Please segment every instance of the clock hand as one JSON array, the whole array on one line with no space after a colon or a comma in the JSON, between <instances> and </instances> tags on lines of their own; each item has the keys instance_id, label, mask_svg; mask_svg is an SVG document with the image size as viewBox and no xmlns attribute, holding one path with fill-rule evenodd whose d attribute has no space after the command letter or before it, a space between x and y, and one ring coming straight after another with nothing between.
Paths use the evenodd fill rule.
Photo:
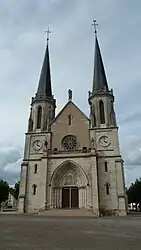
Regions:
<instances>
[{"instance_id":1,"label":"clock hand","mask_svg":"<svg viewBox=\"0 0 141 250\"><path fill-rule=\"evenodd\" d=\"M104 142L107 143L107 138L104 138Z\"/></svg>"}]
</instances>

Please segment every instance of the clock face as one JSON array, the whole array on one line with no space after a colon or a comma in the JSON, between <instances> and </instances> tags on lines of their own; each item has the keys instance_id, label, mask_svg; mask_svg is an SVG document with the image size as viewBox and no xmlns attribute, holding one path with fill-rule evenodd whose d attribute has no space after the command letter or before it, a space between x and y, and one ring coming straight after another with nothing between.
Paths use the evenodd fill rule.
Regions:
<instances>
[{"instance_id":1,"label":"clock face","mask_svg":"<svg viewBox=\"0 0 141 250\"><path fill-rule=\"evenodd\" d=\"M110 142L110 141L107 136L102 136L101 138L100 136L99 142L102 147L106 147L109 146Z\"/></svg>"},{"instance_id":2,"label":"clock face","mask_svg":"<svg viewBox=\"0 0 141 250\"><path fill-rule=\"evenodd\" d=\"M38 140L36 140L33 142L33 146L34 150L38 151L39 150L41 149L43 145L42 141Z\"/></svg>"}]
</instances>

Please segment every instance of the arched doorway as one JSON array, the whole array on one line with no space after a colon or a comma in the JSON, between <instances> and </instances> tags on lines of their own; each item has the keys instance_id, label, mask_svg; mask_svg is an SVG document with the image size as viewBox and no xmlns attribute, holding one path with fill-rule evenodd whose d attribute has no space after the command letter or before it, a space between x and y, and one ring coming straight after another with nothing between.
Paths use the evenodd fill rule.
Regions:
<instances>
[{"instance_id":1,"label":"arched doorway","mask_svg":"<svg viewBox=\"0 0 141 250\"><path fill-rule=\"evenodd\" d=\"M52 179L52 206L55 208L73 208L86 207L86 201L87 197L86 193L87 191L86 187L88 182L85 174L83 170L73 162L71 161L66 161L58 167L53 174Z\"/></svg>"},{"instance_id":2,"label":"arched doorway","mask_svg":"<svg viewBox=\"0 0 141 250\"><path fill-rule=\"evenodd\" d=\"M78 194L79 196L78 189L77 176L74 174L76 173L71 170L67 172L66 173L63 177L61 181L62 191L62 208L78 208L79 204L79 199Z\"/></svg>"},{"instance_id":3,"label":"arched doorway","mask_svg":"<svg viewBox=\"0 0 141 250\"><path fill-rule=\"evenodd\" d=\"M63 187L62 190L62 208L78 208L79 206L79 199L78 195L79 195L78 191L78 187L73 187L69 186L67 187Z\"/></svg>"}]
</instances>

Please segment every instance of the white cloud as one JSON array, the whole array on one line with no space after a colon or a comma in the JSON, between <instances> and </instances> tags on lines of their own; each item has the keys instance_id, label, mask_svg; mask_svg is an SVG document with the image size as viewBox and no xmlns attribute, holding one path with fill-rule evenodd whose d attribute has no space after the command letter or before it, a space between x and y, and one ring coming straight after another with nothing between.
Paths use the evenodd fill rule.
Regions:
<instances>
[{"instance_id":1,"label":"white cloud","mask_svg":"<svg viewBox=\"0 0 141 250\"><path fill-rule=\"evenodd\" d=\"M52 31L50 42L50 52L52 76L53 89L57 102L57 113L68 99L67 92L70 87L73 91L73 99L84 112L88 115L88 110L87 93L92 87L94 41L91 24L93 19L96 18L98 23L98 36L107 74L109 84L114 90L116 101L116 108L118 124L120 128L120 142L125 162L129 162L136 163L140 162L140 141L139 141L141 122L139 118L140 112L140 106L141 78L140 71L141 37L140 33L141 19L140 13L141 3L139 2L135 4L127 0L122 1L110 0L105 1L101 0L79 0L65 1L53 0L29 1L8 0L0 2L0 67L1 71L0 78L0 112L1 116L0 131L1 131L0 144L5 148L0 148L0 176L6 168L8 178L14 181L14 172L18 171L18 168L11 164L19 164L21 156L21 149L24 145L24 134L27 128L27 122L31 97L33 96L36 91L37 86L46 43L44 31L49 25ZM129 181L140 175L140 170L136 167L131 169L131 165L126 167ZM16 149L9 148L9 145L16 147ZM136 139L130 138L131 134ZM11 175L7 172L11 171Z\"/></svg>"},{"instance_id":2,"label":"white cloud","mask_svg":"<svg viewBox=\"0 0 141 250\"><path fill-rule=\"evenodd\" d=\"M1 146L0 144L0 171L1 169L4 173L5 169L7 171L10 166L13 164L13 167L15 163L19 163L18 162L21 157L21 153L22 149L18 147L14 146L3 146L5 145ZM7 167L8 165L8 168Z\"/></svg>"},{"instance_id":3,"label":"white cloud","mask_svg":"<svg viewBox=\"0 0 141 250\"><path fill-rule=\"evenodd\" d=\"M124 150L124 154L126 157L126 163L137 165L140 165L141 163L141 141L139 136L138 138L138 136L134 134L129 134L131 135L127 135L129 136L124 138L126 138L126 142L124 143L124 147L123 152Z\"/></svg>"},{"instance_id":4,"label":"white cloud","mask_svg":"<svg viewBox=\"0 0 141 250\"><path fill-rule=\"evenodd\" d=\"M64 0L50 0L50 1L52 4L56 3L54 4L59 3L60 3Z\"/></svg>"},{"instance_id":5,"label":"white cloud","mask_svg":"<svg viewBox=\"0 0 141 250\"><path fill-rule=\"evenodd\" d=\"M21 158L16 161L17 162L7 164L4 168L4 171L9 173L12 174L10 173L15 174L20 174L20 167L22 162L22 158Z\"/></svg>"}]
</instances>

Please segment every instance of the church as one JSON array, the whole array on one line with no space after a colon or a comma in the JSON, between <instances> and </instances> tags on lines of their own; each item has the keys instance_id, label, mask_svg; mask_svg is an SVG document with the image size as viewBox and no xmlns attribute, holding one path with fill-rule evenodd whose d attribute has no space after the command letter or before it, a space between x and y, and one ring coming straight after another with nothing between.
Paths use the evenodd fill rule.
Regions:
<instances>
[{"instance_id":1,"label":"church","mask_svg":"<svg viewBox=\"0 0 141 250\"><path fill-rule=\"evenodd\" d=\"M18 205L18 212L33 213L44 212L50 209L86 209L92 212L94 216L102 216L106 215L125 216L127 213L127 201L126 197L123 161L120 152L118 136L118 129L114 107L114 96L113 89L109 89L97 35L95 33L95 44L94 69L92 87L92 91L89 91L88 102L90 112L88 118L72 100L72 90L68 89L68 100L61 111L56 116L56 100L52 92L51 73L49 55L49 44L47 43L45 54L38 85L37 91L31 102L31 106L27 132L25 136L25 148L23 161L21 165L20 186Z\"/></svg>"}]
</instances>

